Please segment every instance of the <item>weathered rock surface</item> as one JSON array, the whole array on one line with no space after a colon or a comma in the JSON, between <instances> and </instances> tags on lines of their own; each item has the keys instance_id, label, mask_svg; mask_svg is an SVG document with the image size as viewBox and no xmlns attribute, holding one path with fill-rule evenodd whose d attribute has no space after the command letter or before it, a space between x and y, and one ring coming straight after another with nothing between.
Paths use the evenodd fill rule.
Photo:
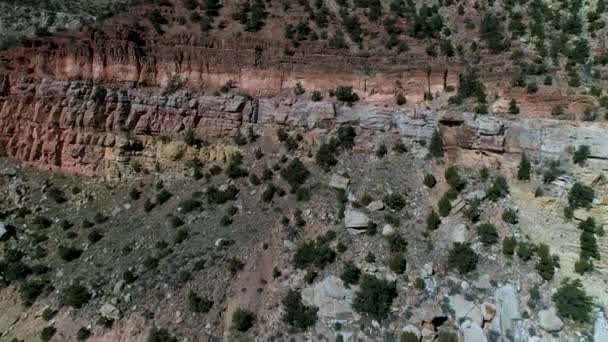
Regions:
<instances>
[{"instance_id":1,"label":"weathered rock surface","mask_svg":"<svg viewBox=\"0 0 608 342\"><path fill-rule=\"evenodd\" d=\"M594 313L595 319L594 318L593 337L593 341L608 341L608 321L606 318L605 313L598 309L595 309Z\"/></svg>"},{"instance_id":2,"label":"weathered rock surface","mask_svg":"<svg viewBox=\"0 0 608 342\"><path fill-rule=\"evenodd\" d=\"M304 301L310 305L316 305L319 309L318 314L321 320L326 321L352 320L355 314L351 306L354 293L352 289L344 287L343 283L338 277L330 276L321 281L302 290L302 297Z\"/></svg>"},{"instance_id":3,"label":"weathered rock surface","mask_svg":"<svg viewBox=\"0 0 608 342\"><path fill-rule=\"evenodd\" d=\"M493 322L493 328L504 336L508 336L513 334L516 325L516 321L521 320L522 316L521 315L519 296L515 287L509 283L496 289L494 295L494 299L496 307L496 316Z\"/></svg>"},{"instance_id":4,"label":"weathered rock surface","mask_svg":"<svg viewBox=\"0 0 608 342\"><path fill-rule=\"evenodd\" d=\"M350 180L347 178L337 174L332 174L329 185L333 188L338 189L343 189L345 190L348 186Z\"/></svg>"},{"instance_id":5,"label":"weathered rock surface","mask_svg":"<svg viewBox=\"0 0 608 342\"><path fill-rule=\"evenodd\" d=\"M369 217L364 213L350 208L346 209L344 214L345 226L347 228L366 228L369 223Z\"/></svg>"},{"instance_id":6,"label":"weathered rock surface","mask_svg":"<svg viewBox=\"0 0 608 342\"><path fill-rule=\"evenodd\" d=\"M487 338L482 328L477 323L470 320L465 320L461 325L460 329L463 335L463 342L487 342Z\"/></svg>"},{"instance_id":7,"label":"weathered rock surface","mask_svg":"<svg viewBox=\"0 0 608 342\"><path fill-rule=\"evenodd\" d=\"M551 308L540 311L538 315L538 321L540 328L550 333L555 332L561 331L564 325L562 320L557 316L556 310L553 306Z\"/></svg>"}]
</instances>

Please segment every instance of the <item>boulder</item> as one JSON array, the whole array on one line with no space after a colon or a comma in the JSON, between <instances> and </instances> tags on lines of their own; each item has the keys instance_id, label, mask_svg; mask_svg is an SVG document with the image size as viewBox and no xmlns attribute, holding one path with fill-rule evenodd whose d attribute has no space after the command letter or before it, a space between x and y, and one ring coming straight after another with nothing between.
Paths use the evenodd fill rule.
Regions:
<instances>
[{"instance_id":1,"label":"boulder","mask_svg":"<svg viewBox=\"0 0 608 342\"><path fill-rule=\"evenodd\" d=\"M334 173L331 177L329 184L331 188L338 189L343 189L345 190L348 186L350 180L347 178L340 175Z\"/></svg>"},{"instance_id":2,"label":"boulder","mask_svg":"<svg viewBox=\"0 0 608 342\"><path fill-rule=\"evenodd\" d=\"M389 224L386 224L382 229L382 235L385 236L389 236L395 233L395 230L393 226Z\"/></svg>"},{"instance_id":3,"label":"boulder","mask_svg":"<svg viewBox=\"0 0 608 342\"><path fill-rule=\"evenodd\" d=\"M364 213L356 210L350 209L346 209L344 215L345 227L350 228L367 228L370 221L368 216Z\"/></svg>"},{"instance_id":4,"label":"boulder","mask_svg":"<svg viewBox=\"0 0 608 342\"><path fill-rule=\"evenodd\" d=\"M495 317L496 311L496 306L493 304L488 302L484 302L481 306L481 310L484 320L489 322L490 321Z\"/></svg>"},{"instance_id":5,"label":"boulder","mask_svg":"<svg viewBox=\"0 0 608 342\"><path fill-rule=\"evenodd\" d=\"M486 290L492 288L491 279L489 275L485 274L480 276L479 276L477 280L473 282L473 286L478 289L481 289Z\"/></svg>"},{"instance_id":6,"label":"boulder","mask_svg":"<svg viewBox=\"0 0 608 342\"><path fill-rule=\"evenodd\" d=\"M474 303L469 301L465 299L463 295L458 294L448 297L450 306L454 311L456 320L467 317L468 314L476 307Z\"/></svg>"},{"instance_id":7,"label":"boulder","mask_svg":"<svg viewBox=\"0 0 608 342\"><path fill-rule=\"evenodd\" d=\"M485 334L480 325L470 320L465 320L461 325L460 329L462 333L464 342L487 342L487 338Z\"/></svg>"},{"instance_id":8,"label":"boulder","mask_svg":"<svg viewBox=\"0 0 608 342\"><path fill-rule=\"evenodd\" d=\"M450 240L453 243L460 242L458 243L463 243L467 241L467 237L468 231L465 225L463 224L457 224L453 229L451 233Z\"/></svg>"},{"instance_id":9,"label":"boulder","mask_svg":"<svg viewBox=\"0 0 608 342\"><path fill-rule=\"evenodd\" d=\"M106 303L101 307L99 312L102 317L113 320L118 320L120 317L120 312L118 308L117 308L113 305L109 303Z\"/></svg>"},{"instance_id":10,"label":"boulder","mask_svg":"<svg viewBox=\"0 0 608 342\"><path fill-rule=\"evenodd\" d=\"M564 325L563 321L557 316L556 310L553 306L551 308L540 311L538 315L539 323L540 328L550 333L557 332L561 331Z\"/></svg>"},{"instance_id":11,"label":"boulder","mask_svg":"<svg viewBox=\"0 0 608 342\"><path fill-rule=\"evenodd\" d=\"M513 333L517 321L522 319L519 296L515 287L511 284L507 284L495 290L494 297L496 308L496 316L493 322L493 328L504 336L507 336Z\"/></svg>"},{"instance_id":12,"label":"boulder","mask_svg":"<svg viewBox=\"0 0 608 342\"><path fill-rule=\"evenodd\" d=\"M303 301L310 305L313 305L319 308L318 314L320 319L323 321L348 320L356 319L355 314L351 306L354 295L354 291L350 288L346 288L341 280L337 277L332 275L327 277L320 282L309 286L302 290L302 297Z\"/></svg>"},{"instance_id":13,"label":"boulder","mask_svg":"<svg viewBox=\"0 0 608 342\"><path fill-rule=\"evenodd\" d=\"M371 212L379 211L383 209L384 209L384 204L382 201L378 200L374 201L373 201L368 204L367 209Z\"/></svg>"},{"instance_id":14,"label":"boulder","mask_svg":"<svg viewBox=\"0 0 608 342\"><path fill-rule=\"evenodd\" d=\"M418 337L419 338L421 337L421 333L419 329L415 326L413 324L409 324L404 327L403 327L401 331L404 332L408 332L412 333Z\"/></svg>"},{"instance_id":15,"label":"boulder","mask_svg":"<svg viewBox=\"0 0 608 342\"><path fill-rule=\"evenodd\" d=\"M608 321L604 313L600 309L596 308L594 312L595 320L594 318L593 337L593 341L608 341Z\"/></svg>"}]
</instances>

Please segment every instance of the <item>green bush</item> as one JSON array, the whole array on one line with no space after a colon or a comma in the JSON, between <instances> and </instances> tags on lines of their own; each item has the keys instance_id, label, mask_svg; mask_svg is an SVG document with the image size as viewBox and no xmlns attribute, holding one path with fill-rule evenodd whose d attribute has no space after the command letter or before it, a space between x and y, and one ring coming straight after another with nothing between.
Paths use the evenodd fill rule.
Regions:
<instances>
[{"instance_id":1,"label":"green bush","mask_svg":"<svg viewBox=\"0 0 608 342\"><path fill-rule=\"evenodd\" d=\"M427 230L432 231L436 230L440 225L441 224L441 220L438 214L433 210L432 210L427 217L426 222L427 226Z\"/></svg>"},{"instance_id":2,"label":"green bush","mask_svg":"<svg viewBox=\"0 0 608 342\"><path fill-rule=\"evenodd\" d=\"M583 208L590 208L595 197L594 189L579 182L576 182L572 187L569 193L568 197L568 201L571 207L574 209L582 207Z\"/></svg>"},{"instance_id":3,"label":"green bush","mask_svg":"<svg viewBox=\"0 0 608 342\"><path fill-rule=\"evenodd\" d=\"M487 197L492 201L496 201L501 198L503 198L510 192L506 178L502 176L497 176L487 192Z\"/></svg>"},{"instance_id":4,"label":"green bush","mask_svg":"<svg viewBox=\"0 0 608 342\"><path fill-rule=\"evenodd\" d=\"M592 261L588 259L582 258L580 258L580 259L576 261L574 266L575 272L582 275L587 272L590 272L594 270L594 266Z\"/></svg>"},{"instance_id":5,"label":"green bush","mask_svg":"<svg viewBox=\"0 0 608 342\"><path fill-rule=\"evenodd\" d=\"M158 193L156 195L156 202L161 205L168 201L173 195L172 193L165 189L163 189Z\"/></svg>"},{"instance_id":6,"label":"green bush","mask_svg":"<svg viewBox=\"0 0 608 342\"><path fill-rule=\"evenodd\" d=\"M525 154L522 154L519 166L518 167L517 179L520 180L530 180L531 164L529 160L527 158Z\"/></svg>"},{"instance_id":7,"label":"green bush","mask_svg":"<svg viewBox=\"0 0 608 342\"><path fill-rule=\"evenodd\" d=\"M314 102L318 102L322 100L323 98L323 97L320 91L315 90L315 91L312 92L311 99Z\"/></svg>"},{"instance_id":8,"label":"green bush","mask_svg":"<svg viewBox=\"0 0 608 342\"><path fill-rule=\"evenodd\" d=\"M210 310L214 303L210 299L201 297L192 291L190 291L187 296L188 302L188 306L192 312L197 313L206 313Z\"/></svg>"},{"instance_id":9,"label":"green bush","mask_svg":"<svg viewBox=\"0 0 608 342\"><path fill-rule=\"evenodd\" d=\"M61 301L62 305L70 306L76 308L80 308L90 300L91 296L87 289L83 286L79 284L75 284L69 286L62 291Z\"/></svg>"},{"instance_id":10,"label":"green bush","mask_svg":"<svg viewBox=\"0 0 608 342\"><path fill-rule=\"evenodd\" d=\"M510 114L519 114L520 112L520 108L519 108L515 99L511 99L510 103L509 104L509 108L508 110Z\"/></svg>"},{"instance_id":11,"label":"green bush","mask_svg":"<svg viewBox=\"0 0 608 342\"><path fill-rule=\"evenodd\" d=\"M555 268L559 268L559 261L556 255L551 255L549 246L545 244L540 244L537 248L537 253L540 259L536 266L536 270L537 270L539 274L544 280L549 281L553 279L555 272Z\"/></svg>"},{"instance_id":12,"label":"green bush","mask_svg":"<svg viewBox=\"0 0 608 342\"><path fill-rule=\"evenodd\" d=\"M405 199L401 195L397 193L392 193L394 194L388 194L383 197L383 203L389 208L397 211L401 210L405 207L406 203Z\"/></svg>"},{"instance_id":13,"label":"green bush","mask_svg":"<svg viewBox=\"0 0 608 342\"><path fill-rule=\"evenodd\" d=\"M368 315L377 320L380 321L388 316L393 301L397 296L396 284L367 274L362 276L359 286L359 290L355 294L352 305L354 310L358 313Z\"/></svg>"},{"instance_id":14,"label":"green bush","mask_svg":"<svg viewBox=\"0 0 608 342\"><path fill-rule=\"evenodd\" d=\"M468 273L476 269L478 258L477 254L471 249L470 244L466 243L462 243L456 242L449 251L448 256L448 269L456 269L462 274Z\"/></svg>"},{"instance_id":15,"label":"green bush","mask_svg":"<svg viewBox=\"0 0 608 342\"><path fill-rule=\"evenodd\" d=\"M356 284L360 281L359 280L361 274L361 270L357 267L351 262L345 262L342 271L340 275L340 279L343 281L346 286Z\"/></svg>"},{"instance_id":16,"label":"green bush","mask_svg":"<svg viewBox=\"0 0 608 342\"><path fill-rule=\"evenodd\" d=\"M76 337L78 341L86 341L91 335L91 334L90 330L84 327L81 327L77 332Z\"/></svg>"},{"instance_id":17,"label":"green bush","mask_svg":"<svg viewBox=\"0 0 608 342\"><path fill-rule=\"evenodd\" d=\"M591 297L587 295L579 279L574 280L566 279L562 281L562 282L560 287L552 297L552 299L556 305L558 315L564 319L570 319L576 322L584 323L590 321L591 317L593 302Z\"/></svg>"},{"instance_id":18,"label":"green bush","mask_svg":"<svg viewBox=\"0 0 608 342\"><path fill-rule=\"evenodd\" d=\"M376 156L381 159L382 158L388 153L388 150L385 144L381 144L376 151Z\"/></svg>"},{"instance_id":19,"label":"green bush","mask_svg":"<svg viewBox=\"0 0 608 342\"><path fill-rule=\"evenodd\" d=\"M178 339L170 334L166 329L162 328L159 329L155 327L153 327L150 331L149 335L148 336L147 342L176 342L179 340Z\"/></svg>"},{"instance_id":20,"label":"green bush","mask_svg":"<svg viewBox=\"0 0 608 342\"><path fill-rule=\"evenodd\" d=\"M52 326L48 326L44 328L43 328L40 335L40 339L43 341L50 341L54 335L56 331L56 329Z\"/></svg>"},{"instance_id":21,"label":"green bush","mask_svg":"<svg viewBox=\"0 0 608 342\"><path fill-rule=\"evenodd\" d=\"M395 98L396 104L399 106L401 106L407 103L407 99L406 98L402 93L398 93Z\"/></svg>"},{"instance_id":22,"label":"green bush","mask_svg":"<svg viewBox=\"0 0 608 342\"><path fill-rule=\"evenodd\" d=\"M518 216L517 211L516 211L513 209L506 209L508 210L504 210L502 214L502 220L505 222L512 224L517 224L518 222Z\"/></svg>"},{"instance_id":23,"label":"green bush","mask_svg":"<svg viewBox=\"0 0 608 342\"><path fill-rule=\"evenodd\" d=\"M400 336L400 338L399 342L418 342L419 340L418 336L415 333L411 332L402 332Z\"/></svg>"},{"instance_id":24,"label":"green bush","mask_svg":"<svg viewBox=\"0 0 608 342\"><path fill-rule=\"evenodd\" d=\"M345 102L348 104L353 104L351 103L356 102L359 100L359 96L354 92L352 86L338 86L333 92L335 96L338 101Z\"/></svg>"},{"instance_id":25,"label":"green bush","mask_svg":"<svg viewBox=\"0 0 608 342\"><path fill-rule=\"evenodd\" d=\"M508 237L508 236L503 239L503 254L507 256L511 256L514 254L516 246L517 246L517 241L512 237Z\"/></svg>"},{"instance_id":26,"label":"green bush","mask_svg":"<svg viewBox=\"0 0 608 342\"><path fill-rule=\"evenodd\" d=\"M314 266L322 270L327 265L333 263L336 257L336 253L329 247L328 241L324 241L322 238L318 238L312 241L307 241L298 248L293 258L294 266L300 269L305 269L310 266Z\"/></svg>"},{"instance_id":27,"label":"green bush","mask_svg":"<svg viewBox=\"0 0 608 342\"><path fill-rule=\"evenodd\" d=\"M314 306L308 306L302 302L301 293L290 289L286 296L282 301L284 315L282 317L283 322L300 331L305 330L315 325L317 318L317 314L318 308Z\"/></svg>"},{"instance_id":28,"label":"green bush","mask_svg":"<svg viewBox=\"0 0 608 342\"><path fill-rule=\"evenodd\" d=\"M389 259L388 264L390 269L397 274L401 274L405 272L407 266L407 262L405 257L400 253L393 253Z\"/></svg>"},{"instance_id":29,"label":"green bush","mask_svg":"<svg viewBox=\"0 0 608 342\"><path fill-rule=\"evenodd\" d=\"M395 232L395 233L389 235L385 237L385 238L389 245L389 249L391 253L405 253L407 250L407 246L408 244L406 240L400 234Z\"/></svg>"},{"instance_id":30,"label":"green bush","mask_svg":"<svg viewBox=\"0 0 608 342\"><path fill-rule=\"evenodd\" d=\"M248 177L249 172L241 167L243 159L242 155L237 152L231 156L230 160L225 170L226 175L231 179L235 179L244 177Z\"/></svg>"},{"instance_id":31,"label":"green bush","mask_svg":"<svg viewBox=\"0 0 608 342\"><path fill-rule=\"evenodd\" d=\"M82 250L69 246L60 245L58 248L58 254L61 259L65 261L70 262L77 259L81 256L82 252Z\"/></svg>"},{"instance_id":32,"label":"green bush","mask_svg":"<svg viewBox=\"0 0 608 342\"><path fill-rule=\"evenodd\" d=\"M296 189L303 185L306 181L310 175L310 172L301 161L299 158L295 158L283 169L281 171L281 176L292 188Z\"/></svg>"},{"instance_id":33,"label":"green bush","mask_svg":"<svg viewBox=\"0 0 608 342\"><path fill-rule=\"evenodd\" d=\"M232 318L232 326L235 330L239 331L244 332L248 330L254 326L255 320L255 316L251 311L239 308L234 311Z\"/></svg>"},{"instance_id":34,"label":"green bush","mask_svg":"<svg viewBox=\"0 0 608 342\"><path fill-rule=\"evenodd\" d=\"M446 181L450 187L452 189L458 192L462 191L466 186L466 182L460 175L459 171L456 167L452 166L450 166L445 170L444 174Z\"/></svg>"},{"instance_id":35,"label":"green bush","mask_svg":"<svg viewBox=\"0 0 608 342\"><path fill-rule=\"evenodd\" d=\"M485 223L484 224L478 225L476 229L481 242L485 245L488 246L494 244L498 242L498 236L496 228L493 224Z\"/></svg>"},{"instance_id":36,"label":"green bush","mask_svg":"<svg viewBox=\"0 0 608 342\"><path fill-rule=\"evenodd\" d=\"M573 160L574 164L577 164L581 166L585 166L586 162L590 155L590 147L586 145L582 145L577 148L573 155Z\"/></svg>"},{"instance_id":37,"label":"green bush","mask_svg":"<svg viewBox=\"0 0 608 342\"><path fill-rule=\"evenodd\" d=\"M444 155L444 151L443 142L439 133L436 129L432 135L428 149L431 156L435 158L442 158Z\"/></svg>"},{"instance_id":38,"label":"green bush","mask_svg":"<svg viewBox=\"0 0 608 342\"><path fill-rule=\"evenodd\" d=\"M469 203L467 207L464 211L463 213L464 217L471 221L472 223L476 223L479 219L481 215L480 205L480 201L478 200L474 200Z\"/></svg>"},{"instance_id":39,"label":"green bush","mask_svg":"<svg viewBox=\"0 0 608 342\"><path fill-rule=\"evenodd\" d=\"M437 182L435 176L431 174L426 174L423 181L424 185L430 188L433 188L436 184Z\"/></svg>"},{"instance_id":40,"label":"green bush","mask_svg":"<svg viewBox=\"0 0 608 342\"><path fill-rule=\"evenodd\" d=\"M396 139L392 147L392 150L397 153L400 154L406 153L407 151L407 149L405 145L400 138L398 139Z\"/></svg>"},{"instance_id":41,"label":"green bush","mask_svg":"<svg viewBox=\"0 0 608 342\"><path fill-rule=\"evenodd\" d=\"M523 261L527 261L531 259L534 254L533 246L531 246L531 244L527 242L519 242L517 246L517 254L519 258Z\"/></svg>"},{"instance_id":42,"label":"green bush","mask_svg":"<svg viewBox=\"0 0 608 342\"><path fill-rule=\"evenodd\" d=\"M219 191L215 186L210 186L206 191L206 196L209 204L223 204L229 201L235 200L237 195L239 191L234 185L229 185L225 191Z\"/></svg>"},{"instance_id":43,"label":"green bush","mask_svg":"<svg viewBox=\"0 0 608 342\"><path fill-rule=\"evenodd\" d=\"M48 282L41 280L32 280L22 283L19 289L20 296L23 302L24 306L28 307L34 304L36 300L46 289L48 285Z\"/></svg>"},{"instance_id":44,"label":"green bush","mask_svg":"<svg viewBox=\"0 0 608 342\"><path fill-rule=\"evenodd\" d=\"M66 202L67 200L65 196L61 190L56 187L52 187L47 190L47 192L48 196L54 201L59 204Z\"/></svg>"},{"instance_id":45,"label":"green bush","mask_svg":"<svg viewBox=\"0 0 608 342\"><path fill-rule=\"evenodd\" d=\"M452 208L452 206L450 200L444 196L438 203L438 210L439 214L443 217L445 217L449 215Z\"/></svg>"}]
</instances>

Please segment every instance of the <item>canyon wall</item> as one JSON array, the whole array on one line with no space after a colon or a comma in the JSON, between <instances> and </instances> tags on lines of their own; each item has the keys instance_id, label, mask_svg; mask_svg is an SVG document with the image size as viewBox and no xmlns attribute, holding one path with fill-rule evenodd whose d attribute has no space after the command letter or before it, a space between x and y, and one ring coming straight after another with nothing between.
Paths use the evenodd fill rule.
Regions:
<instances>
[{"instance_id":1,"label":"canyon wall","mask_svg":"<svg viewBox=\"0 0 608 342\"><path fill-rule=\"evenodd\" d=\"M315 102L303 97L292 96L257 98L240 95L203 95L182 91L171 94L163 94L152 88L112 88L75 82L44 80L39 83L21 83L12 85L9 90L10 95L0 99L0 150L3 155L51 168L91 174L118 163L127 163L132 156L145 157L151 161L162 159L198 158L204 160L217 158L208 148L188 146L178 136L189 130L198 138L211 142L233 136L236 129L252 126L255 131L280 127L315 133L320 139L314 143L319 144L325 135L340 125L354 125L364 130L383 131L396 131L403 139L428 140L437 126L449 153L456 157L459 149L478 150L490 153L517 153L524 152L541 157L554 157L582 144L591 146L591 158L608 159L608 140L605 136L608 126L598 123L579 123L547 119L536 119L463 113L439 113L426 109L388 105L384 102L365 101L349 105L324 100ZM164 137L180 141L180 144L168 144Z\"/></svg>"}]
</instances>

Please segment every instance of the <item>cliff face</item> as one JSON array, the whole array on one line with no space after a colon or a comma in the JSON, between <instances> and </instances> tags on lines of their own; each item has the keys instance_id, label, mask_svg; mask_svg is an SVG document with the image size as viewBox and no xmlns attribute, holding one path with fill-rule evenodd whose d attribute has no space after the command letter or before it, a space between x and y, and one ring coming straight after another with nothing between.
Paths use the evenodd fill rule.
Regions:
<instances>
[{"instance_id":1,"label":"cliff face","mask_svg":"<svg viewBox=\"0 0 608 342\"><path fill-rule=\"evenodd\" d=\"M8 156L41 165L90 174L119 162L127 162L133 156L154 160L165 157L167 148L159 145L159 136L173 136L191 129L198 138L211 141L231 135L237 127L253 125L258 129L276 124L322 134L340 124L354 124L363 129L379 130L396 129L403 138L428 139L438 124L437 106L423 100L424 92L430 92L441 98L448 98L448 87L457 87L460 73L467 66L455 59L430 58L425 54L423 45L410 44L409 52L397 55L380 52L352 53L347 50L327 49L323 44L308 42L296 49L268 34L236 36L218 33L204 35L180 30L161 36L130 23L124 17L97 27L88 27L74 37L69 35L27 41L19 48L0 53L0 156ZM593 157L606 158L607 148L601 133L605 127L598 124L582 125L546 119L507 119L491 116L464 115L457 117L440 116L439 129L449 149L455 154L459 148L486 150L499 153L527 151L542 153L559 153L571 145L591 144ZM484 85L502 100L517 97L521 110L530 116L547 115L555 104L566 103L572 108L584 107L590 100L587 96L562 94L553 90L534 95L506 94L499 86L510 78L511 66L498 56L487 56L478 65ZM351 107L337 103L326 93L340 85L351 85L363 100ZM169 153L172 160L184 155L206 159L217 156L182 145L178 150ZM393 105L396 92L406 94L408 106L400 107ZM232 80L235 87L230 95L218 95L217 90ZM326 97L322 102L310 101L311 90L318 90ZM130 15L145 18L147 8L134 8ZM299 83L308 93L295 97L292 92Z\"/></svg>"}]
</instances>

